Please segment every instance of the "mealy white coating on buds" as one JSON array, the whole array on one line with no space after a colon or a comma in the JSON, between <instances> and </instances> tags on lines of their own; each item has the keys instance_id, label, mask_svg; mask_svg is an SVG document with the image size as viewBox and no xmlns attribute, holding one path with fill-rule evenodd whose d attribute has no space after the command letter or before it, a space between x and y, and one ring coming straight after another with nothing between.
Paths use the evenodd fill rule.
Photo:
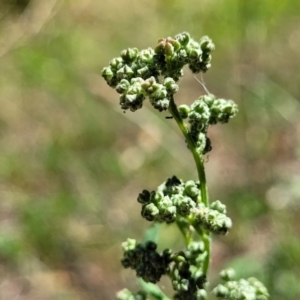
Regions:
<instances>
[{"instance_id":1,"label":"mealy white coating on buds","mask_svg":"<svg viewBox=\"0 0 300 300\"><path fill-rule=\"evenodd\" d=\"M194 182L195 181L182 182L174 176L166 181L157 188L156 192L150 192L145 190L140 193L138 197L138 202L143 204L141 214L146 220L151 221L163 222L170 223L175 221L176 217L183 217L188 216L195 207L198 200L200 196L199 184Z\"/></svg>"},{"instance_id":2,"label":"mealy white coating on buds","mask_svg":"<svg viewBox=\"0 0 300 300\"><path fill-rule=\"evenodd\" d=\"M235 281L232 280L231 277L234 277L234 269L227 269L229 270L224 270L220 273L222 280L225 280L225 283L219 285L213 289L213 292L219 300L220 299L224 300L231 299L256 300L268 300L269 296L268 292L265 286L259 281L253 277L247 279L242 279Z\"/></svg>"},{"instance_id":3,"label":"mealy white coating on buds","mask_svg":"<svg viewBox=\"0 0 300 300\"><path fill-rule=\"evenodd\" d=\"M117 89L117 92L121 94L121 100L120 102L122 109L134 111L142 107L143 97L139 95L131 93L124 94L126 87L123 80L130 82L130 80L138 77L147 80L153 76L160 85L159 76L164 77L163 87L164 85L166 92L161 91L151 95L149 94L143 96L147 96L153 106L160 111L166 110L168 108L171 96L178 91L178 86L176 83L183 75L183 67L187 64L193 73L206 72L210 67L211 53L214 49L214 45L208 37L204 37L198 42L191 38L186 31L175 36L175 38L169 37L159 39L155 48L144 49L139 51L137 48L129 48L121 51L120 57L113 58L108 66L103 68L102 75L109 86Z\"/></svg>"},{"instance_id":4,"label":"mealy white coating on buds","mask_svg":"<svg viewBox=\"0 0 300 300\"><path fill-rule=\"evenodd\" d=\"M223 235L227 233L232 226L232 222L230 218L224 214L219 212L219 211L206 207L203 203L199 203L197 207L193 210L194 215L195 213L195 219L196 223L203 227L205 229L212 232L212 233L219 234Z\"/></svg>"}]
</instances>

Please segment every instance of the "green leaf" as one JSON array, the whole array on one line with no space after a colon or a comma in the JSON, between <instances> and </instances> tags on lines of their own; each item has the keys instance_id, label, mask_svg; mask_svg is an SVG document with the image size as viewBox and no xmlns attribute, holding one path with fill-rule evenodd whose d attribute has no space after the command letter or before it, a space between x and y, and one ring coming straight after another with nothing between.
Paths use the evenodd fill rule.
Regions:
<instances>
[{"instance_id":1,"label":"green leaf","mask_svg":"<svg viewBox=\"0 0 300 300\"><path fill-rule=\"evenodd\" d=\"M143 240L142 242L145 243L147 241L152 241L156 243L157 243L159 230L161 224L157 223L154 223L152 226L147 229L144 235Z\"/></svg>"},{"instance_id":2,"label":"green leaf","mask_svg":"<svg viewBox=\"0 0 300 300\"><path fill-rule=\"evenodd\" d=\"M171 299L167 297L157 285L151 283L147 283L141 279L139 279L139 282L141 286L145 292L153 297L158 300L171 300Z\"/></svg>"}]
</instances>

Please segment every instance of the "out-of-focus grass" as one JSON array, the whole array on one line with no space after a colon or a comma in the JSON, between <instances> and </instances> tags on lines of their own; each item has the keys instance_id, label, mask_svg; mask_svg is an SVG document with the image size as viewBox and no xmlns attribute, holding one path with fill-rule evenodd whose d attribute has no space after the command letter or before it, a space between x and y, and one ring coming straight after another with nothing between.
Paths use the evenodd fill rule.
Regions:
<instances>
[{"instance_id":1,"label":"out-of-focus grass","mask_svg":"<svg viewBox=\"0 0 300 300\"><path fill-rule=\"evenodd\" d=\"M100 75L101 69L124 48L132 46L143 48L154 46L158 38L187 30L196 38L208 34L216 44L212 68L204 77L208 89L217 96L236 99L240 107L240 114L230 124L211 131L213 150L207 159L207 168L211 199L222 199L227 205L235 225L229 235L215 241L212 265L213 277L223 266L233 264L241 276L256 275L265 281L274 299L299 299L300 291L298 284L300 252L299 229L299 140L299 91L300 4L296 1L245 1L239 0L217 1L120 1L33 1L1 1L0 24L0 133L1 137L0 158L0 299L80 299L113 299L116 291L125 286L135 287L133 272L121 270L119 260L121 256L120 243L128 237L142 239L144 230L149 224L141 220L136 195L144 188L153 189L173 173L186 180L195 176L194 167L181 137L172 122L148 107L135 113L123 113L118 107L118 95L106 86ZM204 92L193 76L186 72L177 101L190 103ZM172 238L173 229L168 227L166 236L162 230L160 239L164 245L180 243Z\"/></svg>"}]
</instances>

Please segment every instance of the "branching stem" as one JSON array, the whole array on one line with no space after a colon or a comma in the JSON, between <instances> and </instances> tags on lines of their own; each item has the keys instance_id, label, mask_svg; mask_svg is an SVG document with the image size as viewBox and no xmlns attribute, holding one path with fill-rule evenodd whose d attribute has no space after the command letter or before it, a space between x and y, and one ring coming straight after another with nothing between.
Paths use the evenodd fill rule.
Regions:
<instances>
[{"instance_id":1,"label":"branching stem","mask_svg":"<svg viewBox=\"0 0 300 300\"><path fill-rule=\"evenodd\" d=\"M195 144L191 137L188 129L184 123L180 115L176 105L173 96L170 100L169 108L168 109L171 114L174 118L184 136L188 146L193 156L196 166L200 183L201 196L201 200L203 204L207 207L209 207L209 200L207 188L205 171L204 164L203 156L198 154ZM207 254L203 264L203 271L206 275L209 268L210 256L211 240L209 232L205 233L199 230L196 225L195 229L201 237L205 245L205 250Z\"/></svg>"}]
</instances>

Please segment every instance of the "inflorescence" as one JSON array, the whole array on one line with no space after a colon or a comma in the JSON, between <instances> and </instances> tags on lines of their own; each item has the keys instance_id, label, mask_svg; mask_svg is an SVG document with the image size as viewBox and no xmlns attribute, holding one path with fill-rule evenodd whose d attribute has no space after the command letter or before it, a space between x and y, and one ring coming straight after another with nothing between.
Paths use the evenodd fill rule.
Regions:
<instances>
[{"instance_id":1,"label":"inflorescence","mask_svg":"<svg viewBox=\"0 0 300 300\"><path fill-rule=\"evenodd\" d=\"M177 300L192 299L206 299L206 292L204 288L206 281L206 276L201 270L201 266L205 257L205 248L202 241L192 242L187 246L187 250L174 253L169 249L165 249L161 254L156 251L157 247L156 243L149 241L144 244L138 244L134 239L129 239L122 244L124 255L122 263L125 268L131 268L135 270L137 277L141 277L146 282L156 283L160 280L162 275L168 275L172 281L173 288L176 292L173 298Z\"/></svg>"},{"instance_id":2,"label":"inflorescence","mask_svg":"<svg viewBox=\"0 0 300 300\"><path fill-rule=\"evenodd\" d=\"M219 123L227 123L230 119L234 117L238 111L237 105L231 100L220 99L216 99L214 95L210 94L199 97L190 107L187 105L183 105L179 106L178 110L180 115L182 119L187 119L190 126L190 135L196 146L197 151L199 155L205 154L212 149L210 140L207 136L207 133L209 125L213 125Z\"/></svg>"},{"instance_id":3,"label":"inflorescence","mask_svg":"<svg viewBox=\"0 0 300 300\"><path fill-rule=\"evenodd\" d=\"M241 279L237 281L233 280L235 276L235 271L230 268L224 270L220 272L220 277L224 282L223 284L219 284L213 291L217 298L223 300L231 299L238 300L268 300L269 296L268 292L265 286L259 281L253 277L246 279Z\"/></svg>"},{"instance_id":4,"label":"inflorescence","mask_svg":"<svg viewBox=\"0 0 300 300\"><path fill-rule=\"evenodd\" d=\"M206 72L210 67L211 53L214 49L214 45L208 37L204 37L198 42L192 39L188 33L184 32L175 36L175 38L170 37L159 39L158 43L154 50L150 48L139 51L137 48L130 48L122 51L121 56L113 59L108 66L102 70L102 75L108 84L112 87L120 94L120 104L123 110L129 109L135 111L143 106L143 101L148 97L153 106L160 111L168 109L170 99L178 90L178 86L176 83L183 75L183 67L187 64L193 73ZM164 78L163 83L160 83L160 77Z\"/></svg>"},{"instance_id":5,"label":"inflorescence","mask_svg":"<svg viewBox=\"0 0 300 300\"><path fill-rule=\"evenodd\" d=\"M139 194L137 201L142 204L142 209L141 213L142 217L149 221L153 221L171 223L178 219L185 218L188 220L189 226L196 226L198 227L216 234L226 234L232 225L231 219L226 216L226 206L218 200L210 204L210 207L206 207L201 201L200 184L201 183L190 180L186 182L181 182L175 175L158 187L156 191L150 192L146 190Z\"/></svg>"},{"instance_id":6,"label":"inflorescence","mask_svg":"<svg viewBox=\"0 0 300 300\"><path fill-rule=\"evenodd\" d=\"M120 95L120 104L122 109L134 111L138 109L142 108L144 100L148 97L150 102L154 108L160 111L167 110L174 95L179 89L177 82L183 75L183 68L186 64L193 73L205 72L211 67L211 53L215 47L212 41L206 36L201 38L199 43L192 39L188 33L184 32L175 36L175 38L168 37L164 39L160 39L154 50L150 48L139 51L137 48L130 48L121 52L121 56L113 59L108 66L102 70L102 75L108 84L115 89ZM238 111L237 106L232 100L217 99L213 94L200 97L191 106L183 105L178 108L182 119L187 118L190 125L190 131L191 137L197 148L198 154L204 154L212 150L210 141L207 135L208 126L218 123L227 123L229 119L234 117Z\"/></svg>"},{"instance_id":7,"label":"inflorescence","mask_svg":"<svg viewBox=\"0 0 300 300\"><path fill-rule=\"evenodd\" d=\"M198 181L190 180L183 182L175 176L168 179L154 191L142 190L137 199L142 206L141 211L142 217L148 221L159 223L176 224L183 234L186 245L185 251L174 252L170 249L166 249L160 253L157 249L157 244L153 241L139 243L133 239L129 239L122 244L123 250L122 266L135 270L136 276L148 283L158 283L164 274L170 278L175 294L172 299L179 300L207 300L207 273L210 260L210 238L211 234L225 235L232 226L231 220L226 214L226 206L217 199L209 205L203 161L203 155L212 150L211 142L207 135L209 126L219 123L226 123L238 113L237 105L231 100L219 99L209 93L200 97L190 105L180 105L178 108L174 101L174 95L179 89L177 82L183 75L183 67L187 66L193 73L206 72L211 66L211 53L215 48L211 39L204 35L197 43L186 31L173 37L161 38L154 49L150 48L139 51L137 48L129 48L122 51L120 57L114 58L102 71L102 75L106 82L120 94L120 105L123 110L135 111L141 108L147 98L152 106L160 112L168 110L176 121L184 136L187 146L192 153L197 167L199 177ZM224 283L217 286L213 291L217 298L223 300L267 300L269 296L265 287L256 278L242 279L234 281L234 272L231 268L223 271L219 274ZM148 300L148 294L157 299L170 299L164 296L156 296L147 289L133 294L126 288L117 294L117 300Z\"/></svg>"}]
</instances>

